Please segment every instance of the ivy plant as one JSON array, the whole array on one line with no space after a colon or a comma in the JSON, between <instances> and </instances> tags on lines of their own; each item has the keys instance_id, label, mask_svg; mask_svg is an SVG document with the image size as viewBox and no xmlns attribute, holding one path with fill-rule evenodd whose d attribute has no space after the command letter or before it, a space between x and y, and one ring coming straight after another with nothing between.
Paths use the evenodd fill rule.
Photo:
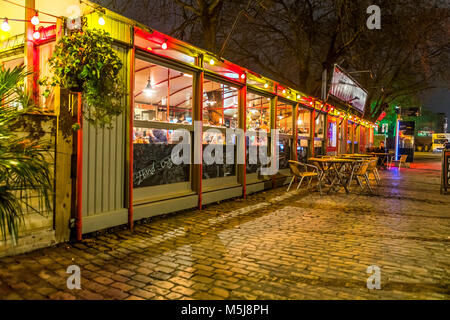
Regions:
<instances>
[{"instance_id":1,"label":"ivy plant","mask_svg":"<svg viewBox=\"0 0 450 320\"><path fill-rule=\"evenodd\" d=\"M48 97L50 93L48 86L59 86L74 92L81 92L85 103L83 113L85 118L91 123L100 127L111 127L112 120L123 112L125 91L124 86L119 74L123 65L121 60L113 49L113 40L106 31L94 29L90 29L82 31L77 31L64 36L57 42L53 55L49 61L53 76L49 78L45 78L40 81L41 85L47 86L43 96Z\"/></svg>"}]
</instances>

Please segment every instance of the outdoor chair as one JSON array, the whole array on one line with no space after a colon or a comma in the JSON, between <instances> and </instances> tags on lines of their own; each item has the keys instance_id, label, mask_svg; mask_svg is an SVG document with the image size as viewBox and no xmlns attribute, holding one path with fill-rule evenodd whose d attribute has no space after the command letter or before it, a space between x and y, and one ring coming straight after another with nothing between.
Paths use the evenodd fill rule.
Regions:
<instances>
[{"instance_id":1,"label":"outdoor chair","mask_svg":"<svg viewBox=\"0 0 450 320\"><path fill-rule=\"evenodd\" d=\"M401 168L402 164L406 167L406 161L408 156L406 155L401 155L399 160L391 160L390 166L392 166L393 163L398 163L398 167Z\"/></svg>"},{"instance_id":2,"label":"outdoor chair","mask_svg":"<svg viewBox=\"0 0 450 320\"><path fill-rule=\"evenodd\" d=\"M377 160L367 160L369 161L364 161L353 175L353 177L355 177L358 184L362 192L364 189L363 183L364 181L366 185L370 192L373 193L373 190L370 184L368 173L369 166L373 166L372 161L376 166Z\"/></svg>"},{"instance_id":3,"label":"outdoor chair","mask_svg":"<svg viewBox=\"0 0 450 320\"><path fill-rule=\"evenodd\" d=\"M374 157L370 159L370 162L367 171L370 178L370 173L372 173L374 177L377 184L378 185L379 185L381 180L377 168L378 157Z\"/></svg>"},{"instance_id":4,"label":"outdoor chair","mask_svg":"<svg viewBox=\"0 0 450 320\"><path fill-rule=\"evenodd\" d=\"M288 187L287 192L289 191L295 178L300 178L300 181L297 187L297 191L299 189L304 179L309 179L307 188L309 187L313 178L317 177L318 182L317 185L319 189L321 196L322 194L321 184L323 173L319 169L319 168L313 165L306 164L291 160L289 160L289 166L293 176Z\"/></svg>"}]
</instances>

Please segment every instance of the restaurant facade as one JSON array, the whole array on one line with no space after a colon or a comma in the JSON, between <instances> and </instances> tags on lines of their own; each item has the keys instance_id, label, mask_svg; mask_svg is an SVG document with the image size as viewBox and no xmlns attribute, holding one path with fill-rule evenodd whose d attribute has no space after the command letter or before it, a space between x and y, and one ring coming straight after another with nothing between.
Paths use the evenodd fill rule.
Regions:
<instances>
[{"instance_id":1,"label":"restaurant facade","mask_svg":"<svg viewBox=\"0 0 450 320\"><path fill-rule=\"evenodd\" d=\"M53 23L38 28L27 22L16 23L10 27L22 30L2 38L0 45L0 64L7 68L25 64L40 76L51 74L48 63L57 40L67 31L70 19L57 18L79 10L82 28L104 29L113 37L115 50L123 62L121 77L127 88L126 110L113 121L112 129L100 129L84 121L80 129L70 141L60 138L61 113L71 109L75 117L80 104L74 95L56 87L46 100L35 80L29 79L28 86L32 88L39 105L56 126L53 137L55 142L55 205L52 213L42 218L47 222L30 224L26 235L45 228L47 234L37 246L44 246L95 231L126 224L132 227L134 221L154 216L202 206L223 200L240 197L288 183L290 175L288 160L306 162L309 157L347 153L364 153L373 143L373 125L361 119L357 109L347 108L306 95L297 88L292 88L196 47L161 33L92 3L67 0L51 7L48 1L27 1L20 2L27 8L11 7L6 3L0 2L1 10L14 18L27 20L34 12L31 8L54 14ZM263 175L261 169L268 163L262 163L260 157L251 157L254 150L268 154L271 161L277 161L279 170L275 174ZM175 164L171 156L180 143L185 143L190 151L188 163ZM211 163L202 158L205 153L233 155L228 159ZM30 33L40 30L40 39L30 39ZM181 129L186 138L181 142L179 135ZM241 139L237 132L244 132L245 138ZM276 140L272 130L278 130Z\"/></svg>"}]
</instances>

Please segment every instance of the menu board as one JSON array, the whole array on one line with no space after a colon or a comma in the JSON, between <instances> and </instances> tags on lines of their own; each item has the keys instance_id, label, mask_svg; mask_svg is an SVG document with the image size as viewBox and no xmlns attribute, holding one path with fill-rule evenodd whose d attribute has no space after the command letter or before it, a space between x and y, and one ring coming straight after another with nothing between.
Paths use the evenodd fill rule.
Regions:
<instances>
[{"instance_id":1,"label":"menu board","mask_svg":"<svg viewBox=\"0 0 450 320\"><path fill-rule=\"evenodd\" d=\"M450 186L450 151L443 151L443 182L444 188L447 192L447 190Z\"/></svg>"}]
</instances>

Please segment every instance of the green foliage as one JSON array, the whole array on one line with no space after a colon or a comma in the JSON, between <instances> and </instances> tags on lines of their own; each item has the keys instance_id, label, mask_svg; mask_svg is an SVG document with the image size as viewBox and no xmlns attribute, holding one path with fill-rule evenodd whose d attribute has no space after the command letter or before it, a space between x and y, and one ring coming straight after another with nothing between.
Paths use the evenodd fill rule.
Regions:
<instances>
[{"instance_id":1,"label":"green foliage","mask_svg":"<svg viewBox=\"0 0 450 320\"><path fill-rule=\"evenodd\" d=\"M85 118L93 124L102 127L109 127L113 118L121 114L124 109L123 99L125 95L124 86L118 75L122 67L122 62L112 48L112 38L105 31L94 29L81 32L75 32L61 38L58 42L52 57L49 61L54 75L51 80L47 79L40 80L40 84L53 86L57 85L75 92L82 92L87 107L84 111ZM46 89L44 96L49 95L50 91Z\"/></svg>"},{"instance_id":2,"label":"green foliage","mask_svg":"<svg viewBox=\"0 0 450 320\"><path fill-rule=\"evenodd\" d=\"M45 141L31 140L27 137L19 137L13 129L22 121L25 113L33 111L34 105L30 97L23 88L24 79L27 74L22 67L17 67L11 70L0 69L0 192L0 232L5 241L8 234L14 243L18 242L19 228L23 221L24 210L33 211L40 213L44 210L51 208L50 199L50 193L52 189L50 164L46 159L50 143ZM33 192L37 203L30 197Z\"/></svg>"}]
</instances>

